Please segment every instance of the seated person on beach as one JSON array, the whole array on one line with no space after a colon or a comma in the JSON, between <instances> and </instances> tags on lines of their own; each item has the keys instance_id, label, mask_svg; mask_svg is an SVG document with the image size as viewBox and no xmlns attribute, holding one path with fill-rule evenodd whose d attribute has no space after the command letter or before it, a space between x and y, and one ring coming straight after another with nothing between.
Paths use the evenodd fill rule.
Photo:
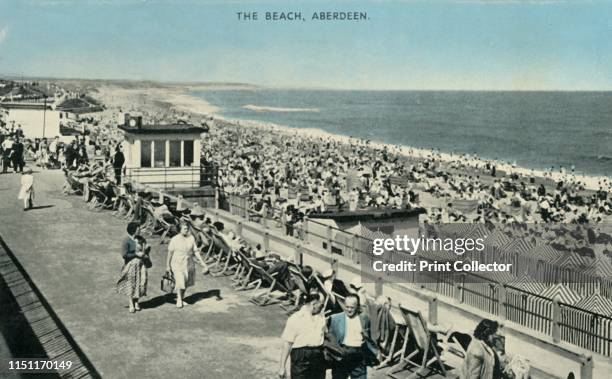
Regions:
<instances>
[{"instance_id":1,"label":"seated person on beach","mask_svg":"<svg viewBox=\"0 0 612 379\"><path fill-rule=\"evenodd\" d=\"M166 204L162 204L154 208L154 215L160 219L162 219L167 222L173 224L175 223L175 217L169 209L167 205Z\"/></svg>"}]
</instances>

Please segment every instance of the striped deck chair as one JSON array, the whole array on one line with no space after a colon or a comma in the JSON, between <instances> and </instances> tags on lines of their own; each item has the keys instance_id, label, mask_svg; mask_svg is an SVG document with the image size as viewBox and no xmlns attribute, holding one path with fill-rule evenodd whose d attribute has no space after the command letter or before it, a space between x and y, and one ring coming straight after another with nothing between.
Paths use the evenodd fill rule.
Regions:
<instances>
[{"instance_id":1,"label":"striped deck chair","mask_svg":"<svg viewBox=\"0 0 612 379\"><path fill-rule=\"evenodd\" d=\"M400 378L399 373L406 371L413 367L417 368L416 375L423 377L429 376L433 372L439 372L446 378L446 368L441 359L438 347L437 335L429 330L425 321L420 312L407 309L403 307L399 303L398 307L404 318L409 330L404 339L399 363L388 371L386 374L393 378ZM414 372L408 375L415 376ZM417 360L420 356L420 362Z\"/></svg>"}]
</instances>

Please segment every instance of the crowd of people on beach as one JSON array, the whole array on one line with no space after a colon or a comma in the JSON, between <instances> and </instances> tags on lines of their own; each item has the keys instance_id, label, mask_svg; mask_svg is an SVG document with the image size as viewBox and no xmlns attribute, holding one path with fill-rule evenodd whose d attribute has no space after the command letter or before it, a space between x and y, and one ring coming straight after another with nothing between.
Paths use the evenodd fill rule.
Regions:
<instances>
[{"instance_id":1,"label":"crowd of people on beach","mask_svg":"<svg viewBox=\"0 0 612 379\"><path fill-rule=\"evenodd\" d=\"M558 182L536 183L535 178L517 174L502 176L493 163L460 155L450 162L444 161L434 152L421 159L411 159L401 154L398 149L387 146L378 146L359 140L342 141L329 137L299 135L295 133L245 127L223 122L220 127L212 129L203 142L203 159L219 164L219 186L224 192L249 197L254 210L263 213L276 209L283 214L288 208L303 212L348 211L370 208L390 208L409 209L419 207L427 208L427 221L441 223L457 222L530 223L597 223L609 220L612 215L612 181L603 178L597 190L588 191L576 177L568 175ZM466 212L453 204L467 201L475 205L473 211Z\"/></svg>"}]
</instances>

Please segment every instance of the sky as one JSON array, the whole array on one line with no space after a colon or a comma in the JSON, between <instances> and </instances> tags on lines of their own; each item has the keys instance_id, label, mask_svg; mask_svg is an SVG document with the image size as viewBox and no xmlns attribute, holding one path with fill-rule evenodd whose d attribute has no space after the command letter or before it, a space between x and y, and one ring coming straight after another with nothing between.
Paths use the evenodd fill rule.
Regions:
<instances>
[{"instance_id":1,"label":"sky","mask_svg":"<svg viewBox=\"0 0 612 379\"><path fill-rule=\"evenodd\" d=\"M149 80L176 82L236 82L275 87L308 87L341 89L438 90L612 90L612 0L495 0L261 1L79 0L0 0L0 75L14 75L73 78ZM360 21L312 21L312 13L322 11L366 12L368 19ZM265 12L301 12L304 21L265 21ZM236 12L259 12L259 21L240 21Z\"/></svg>"}]
</instances>

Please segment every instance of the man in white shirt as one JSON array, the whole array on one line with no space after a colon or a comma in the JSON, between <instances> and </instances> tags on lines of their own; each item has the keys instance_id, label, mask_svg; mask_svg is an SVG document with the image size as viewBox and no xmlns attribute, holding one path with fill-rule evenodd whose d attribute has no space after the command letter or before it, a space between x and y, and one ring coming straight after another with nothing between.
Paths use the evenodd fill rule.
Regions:
<instances>
[{"instance_id":1,"label":"man in white shirt","mask_svg":"<svg viewBox=\"0 0 612 379\"><path fill-rule=\"evenodd\" d=\"M282 378L286 377L286 362L289 355L291 356L291 367L290 371L292 379L325 379L325 364L323 350L324 337L326 330L326 321L322 312L323 306L323 301L320 294L302 294L300 300L303 305L299 311L290 316L287 322L281 338L284 342L280 360L279 377Z\"/></svg>"},{"instance_id":2,"label":"man in white shirt","mask_svg":"<svg viewBox=\"0 0 612 379\"><path fill-rule=\"evenodd\" d=\"M350 377L352 379L367 379L367 365L374 362L378 354L378 349L373 344L370 333L370 321L367 315L360 312L360 303L359 296L354 293L350 293L345 297L344 313L335 314L330 317L330 331L335 341L345 348L345 353L343 359L332 368L332 379L345 379Z\"/></svg>"}]
</instances>

